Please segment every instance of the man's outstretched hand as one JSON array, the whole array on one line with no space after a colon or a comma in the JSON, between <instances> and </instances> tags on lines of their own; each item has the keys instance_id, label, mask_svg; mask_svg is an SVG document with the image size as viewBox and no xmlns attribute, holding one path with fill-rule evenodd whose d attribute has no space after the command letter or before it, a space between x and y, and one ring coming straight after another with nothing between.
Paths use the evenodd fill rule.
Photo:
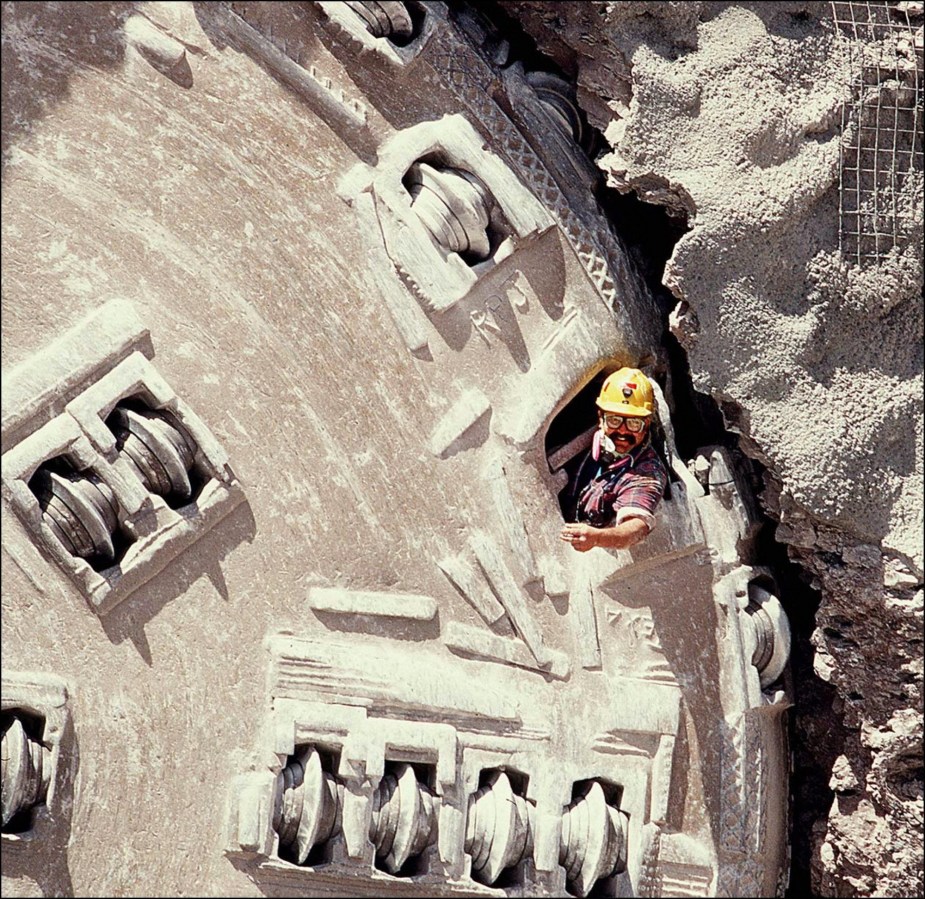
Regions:
<instances>
[{"instance_id":1,"label":"man's outstretched hand","mask_svg":"<svg viewBox=\"0 0 925 899\"><path fill-rule=\"evenodd\" d=\"M648 525L639 517L631 517L616 525L606 528L595 528L583 523L567 523L560 533L560 539L566 541L577 551L584 552L596 546L612 549L620 549L629 547L638 543L645 539L649 531Z\"/></svg>"},{"instance_id":2,"label":"man's outstretched hand","mask_svg":"<svg viewBox=\"0 0 925 899\"><path fill-rule=\"evenodd\" d=\"M565 525L560 534L561 539L571 544L574 549L580 552L584 552L598 545L597 538L600 533L600 530L583 523L570 523Z\"/></svg>"}]
</instances>

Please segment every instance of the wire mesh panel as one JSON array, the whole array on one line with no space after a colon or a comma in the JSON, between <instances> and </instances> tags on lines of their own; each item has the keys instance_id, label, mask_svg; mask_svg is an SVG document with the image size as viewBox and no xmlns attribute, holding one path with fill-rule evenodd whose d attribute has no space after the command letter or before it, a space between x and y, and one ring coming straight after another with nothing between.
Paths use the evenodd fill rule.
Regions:
<instances>
[{"instance_id":1,"label":"wire mesh panel","mask_svg":"<svg viewBox=\"0 0 925 899\"><path fill-rule=\"evenodd\" d=\"M915 226L916 199L922 188L923 154L922 90L923 78L923 4L919 2L831 2L833 17L840 33L849 44L854 70L851 98L843 105L839 203L839 242L842 255L860 264L880 261Z\"/></svg>"}]
</instances>

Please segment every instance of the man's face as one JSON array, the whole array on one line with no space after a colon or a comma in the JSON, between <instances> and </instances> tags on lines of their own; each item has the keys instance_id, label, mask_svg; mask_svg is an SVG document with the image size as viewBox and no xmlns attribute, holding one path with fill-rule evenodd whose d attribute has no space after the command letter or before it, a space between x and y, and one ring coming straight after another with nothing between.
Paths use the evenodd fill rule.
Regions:
<instances>
[{"instance_id":1,"label":"man's face","mask_svg":"<svg viewBox=\"0 0 925 899\"><path fill-rule=\"evenodd\" d=\"M629 452L644 441L649 425L648 418L624 416L617 413L599 412L600 419L605 433L613 442L618 452L624 454Z\"/></svg>"}]
</instances>

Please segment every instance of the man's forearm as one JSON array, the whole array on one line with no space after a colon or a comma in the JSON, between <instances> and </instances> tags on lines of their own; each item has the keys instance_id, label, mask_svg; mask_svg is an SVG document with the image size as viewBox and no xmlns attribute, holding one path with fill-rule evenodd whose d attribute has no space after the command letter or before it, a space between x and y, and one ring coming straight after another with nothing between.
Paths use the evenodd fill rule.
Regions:
<instances>
[{"instance_id":1,"label":"man's forearm","mask_svg":"<svg viewBox=\"0 0 925 899\"><path fill-rule=\"evenodd\" d=\"M597 546L617 549L626 548L641 542L648 535L649 529L646 523L640 518L629 518L618 524L607 528L596 529L594 542Z\"/></svg>"},{"instance_id":2,"label":"man's forearm","mask_svg":"<svg viewBox=\"0 0 925 899\"><path fill-rule=\"evenodd\" d=\"M560 533L560 538L570 544L577 551L584 552L596 547L621 549L637 544L646 538L649 529L645 521L640 518L632 517L612 527L604 528L596 528L586 523L567 523Z\"/></svg>"}]
</instances>

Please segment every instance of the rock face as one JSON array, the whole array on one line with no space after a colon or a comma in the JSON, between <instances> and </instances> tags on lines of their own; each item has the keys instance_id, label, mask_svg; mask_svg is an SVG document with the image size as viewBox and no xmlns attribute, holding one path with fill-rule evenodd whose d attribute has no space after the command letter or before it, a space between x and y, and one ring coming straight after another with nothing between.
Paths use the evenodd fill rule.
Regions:
<instances>
[{"instance_id":1,"label":"rock face","mask_svg":"<svg viewBox=\"0 0 925 899\"><path fill-rule=\"evenodd\" d=\"M671 319L673 333L687 350L696 389L714 396L746 451L766 466L765 506L778 525L776 534L821 596L812 637L816 676L834 687L831 710L820 709L808 694L795 711L797 759L831 772L831 805L818 820L798 819L795 841L812 840L795 864L811 867L811 888L823 895L922 895L922 859L922 151L921 118L913 115L922 86L922 3L608 3L562 4L511 1L500 6L577 83L579 101L607 143L598 162L612 185L687 217L690 226L668 262L664 280L679 301Z\"/></svg>"}]
</instances>

